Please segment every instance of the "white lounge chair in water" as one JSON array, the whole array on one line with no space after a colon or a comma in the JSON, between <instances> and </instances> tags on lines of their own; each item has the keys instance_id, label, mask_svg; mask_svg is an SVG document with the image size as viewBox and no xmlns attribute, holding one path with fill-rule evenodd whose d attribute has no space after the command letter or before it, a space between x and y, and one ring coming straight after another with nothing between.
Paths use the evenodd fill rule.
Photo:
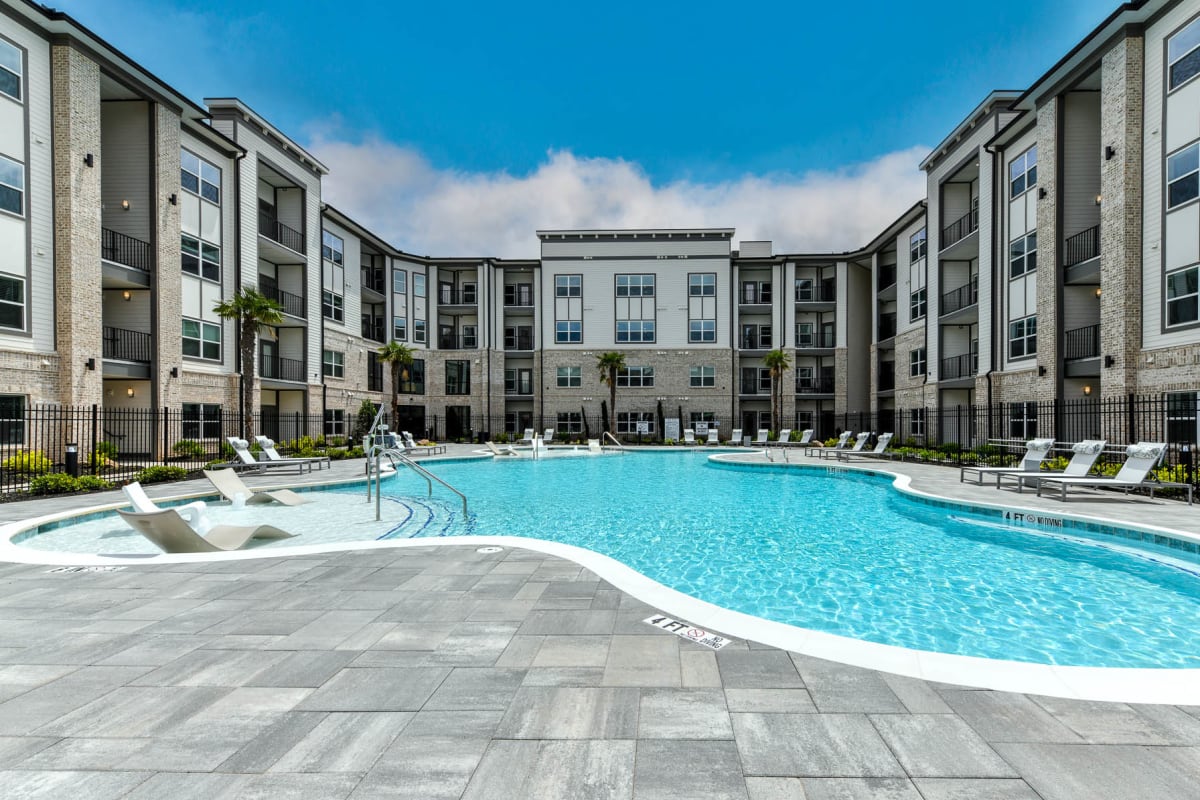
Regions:
<instances>
[{"instance_id":1,"label":"white lounge chair in water","mask_svg":"<svg viewBox=\"0 0 1200 800\"><path fill-rule=\"evenodd\" d=\"M889 432L879 435L874 449L869 451L861 450L856 442L855 449L846 451L846 450L838 452L837 456L839 460L849 460L853 457L866 458L890 458L892 455L885 452L887 447L894 435L893 433ZM870 438L869 434L859 438L864 444Z\"/></svg>"},{"instance_id":2,"label":"white lounge chair in water","mask_svg":"<svg viewBox=\"0 0 1200 800\"><path fill-rule=\"evenodd\" d=\"M191 528L175 509L169 508L151 512L129 512L118 509L117 513L132 527L164 551L170 553L198 553L227 551L241 549L253 538L268 539L292 538L292 534L269 525L249 526L219 525L212 527L203 535Z\"/></svg>"},{"instance_id":3,"label":"white lounge chair in water","mask_svg":"<svg viewBox=\"0 0 1200 800\"><path fill-rule=\"evenodd\" d=\"M997 467L977 465L960 466L960 482L964 482L967 473L975 473L977 480L973 481L981 485L987 475L996 475L996 485L999 486L1000 476L1015 473L1035 473L1039 470L1041 462L1047 458L1054 444L1055 440L1051 438L1040 438L1026 442L1026 451L1018 465L1006 467Z\"/></svg>"},{"instance_id":4,"label":"white lounge chair in water","mask_svg":"<svg viewBox=\"0 0 1200 800\"><path fill-rule=\"evenodd\" d=\"M255 491L248 487L232 468L218 470L204 470L203 473L224 498L236 503L239 494L246 504L253 505L274 502L282 505L293 506L309 503L311 501L288 489L281 489L270 491Z\"/></svg>"},{"instance_id":5,"label":"white lounge chair in water","mask_svg":"<svg viewBox=\"0 0 1200 800\"><path fill-rule=\"evenodd\" d=\"M806 449L806 455L816 455L824 458L826 453L838 451L845 449L849 440L854 434L848 430L840 434L836 443L833 447L827 447L823 445L815 446Z\"/></svg>"},{"instance_id":6,"label":"white lounge chair in water","mask_svg":"<svg viewBox=\"0 0 1200 800\"><path fill-rule=\"evenodd\" d=\"M275 441L263 435L259 435L254 438L265 455L268 461L276 463L285 462L305 461L315 465L319 468L331 467L331 458L327 456L303 457L284 457L275 450Z\"/></svg>"},{"instance_id":7,"label":"white lounge chair in water","mask_svg":"<svg viewBox=\"0 0 1200 800\"><path fill-rule=\"evenodd\" d=\"M1154 488L1163 485L1150 474L1162 460L1166 452L1166 443L1157 443L1140 442L1126 447L1126 460L1116 475L1111 477L1056 477L1038 478L1037 493L1041 497L1043 487L1059 490L1059 499L1066 501L1068 487L1105 488L1119 488L1126 492L1134 489L1149 488L1152 497ZM1172 484L1173 488L1187 488L1189 506L1192 502L1192 487L1188 484Z\"/></svg>"},{"instance_id":8,"label":"white lounge chair in water","mask_svg":"<svg viewBox=\"0 0 1200 800\"><path fill-rule=\"evenodd\" d=\"M1061 471L1048 471L1036 470L1032 472L1020 471L997 474L997 489L1003 480L1014 480L1020 493L1026 485L1034 485L1044 477L1087 477L1102 453L1107 440L1084 440L1072 446L1072 456L1066 467Z\"/></svg>"},{"instance_id":9,"label":"white lounge chair in water","mask_svg":"<svg viewBox=\"0 0 1200 800\"><path fill-rule=\"evenodd\" d=\"M182 517L193 530L203 530L207 528L209 523L205 515L206 503L202 501L195 501L182 505L170 507ZM140 513L150 513L165 510L154 503L145 492L139 482L135 481L122 487L123 492L135 510Z\"/></svg>"},{"instance_id":10,"label":"white lounge chair in water","mask_svg":"<svg viewBox=\"0 0 1200 800\"><path fill-rule=\"evenodd\" d=\"M485 445L491 452L495 456L513 456L520 455L510 446L506 445L502 448L497 446L493 441L486 441Z\"/></svg>"}]
</instances>

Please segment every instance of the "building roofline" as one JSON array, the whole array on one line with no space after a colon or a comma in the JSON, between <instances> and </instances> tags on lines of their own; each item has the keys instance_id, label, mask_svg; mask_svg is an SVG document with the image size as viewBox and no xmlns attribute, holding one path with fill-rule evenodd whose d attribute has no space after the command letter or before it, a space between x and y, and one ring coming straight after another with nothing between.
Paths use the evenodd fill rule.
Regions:
<instances>
[{"instance_id":1,"label":"building roofline","mask_svg":"<svg viewBox=\"0 0 1200 800\"><path fill-rule=\"evenodd\" d=\"M231 110L252 121L280 143L286 150L291 152L315 172L321 175L329 174L329 168L318 159L282 132L263 117L238 98L204 98L204 103L208 107L210 115L214 110Z\"/></svg>"},{"instance_id":2,"label":"building roofline","mask_svg":"<svg viewBox=\"0 0 1200 800\"><path fill-rule=\"evenodd\" d=\"M995 111L999 104L1009 101L1004 107L1006 111L1020 94L1020 90L1006 90L998 89L990 91L982 102L973 109L930 153L919 165L920 170L926 170L935 162L948 153L957 142L961 140L967 131L975 127Z\"/></svg>"},{"instance_id":3,"label":"building roofline","mask_svg":"<svg viewBox=\"0 0 1200 800\"><path fill-rule=\"evenodd\" d=\"M863 247L860 251L865 254L871 254L879 249L886 240L898 234L900 230L914 222L918 216L925 214L927 207L927 200L922 198L906 210L880 233Z\"/></svg>"},{"instance_id":4,"label":"building roofline","mask_svg":"<svg viewBox=\"0 0 1200 800\"><path fill-rule=\"evenodd\" d=\"M725 236L732 237L735 232L735 228L653 228L649 229L546 229L534 231L538 237L572 235L656 235L660 234L669 235L694 234L721 234Z\"/></svg>"}]
</instances>

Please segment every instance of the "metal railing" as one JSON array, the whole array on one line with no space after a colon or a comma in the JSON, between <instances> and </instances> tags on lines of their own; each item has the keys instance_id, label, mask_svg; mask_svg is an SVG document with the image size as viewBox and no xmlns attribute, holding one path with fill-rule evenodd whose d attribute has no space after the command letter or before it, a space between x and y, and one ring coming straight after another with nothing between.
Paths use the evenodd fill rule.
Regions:
<instances>
[{"instance_id":1,"label":"metal railing","mask_svg":"<svg viewBox=\"0 0 1200 800\"><path fill-rule=\"evenodd\" d=\"M797 286L795 292L795 302L800 303L828 303L836 301L836 285L814 284L804 288Z\"/></svg>"},{"instance_id":2,"label":"metal railing","mask_svg":"<svg viewBox=\"0 0 1200 800\"><path fill-rule=\"evenodd\" d=\"M305 254L305 242L302 234L273 218L260 214L259 221L259 233L276 242L300 254Z\"/></svg>"},{"instance_id":3,"label":"metal railing","mask_svg":"<svg viewBox=\"0 0 1200 800\"><path fill-rule=\"evenodd\" d=\"M438 343L438 348L445 350L471 350L478 348L478 335L462 335L444 334L439 336Z\"/></svg>"},{"instance_id":4,"label":"metal railing","mask_svg":"<svg viewBox=\"0 0 1200 800\"><path fill-rule=\"evenodd\" d=\"M896 312L880 313L878 329L878 340L884 340L894 337L896 333L897 323L897 316Z\"/></svg>"},{"instance_id":5,"label":"metal railing","mask_svg":"<svg viewBox=\"0 0 1200 800\"><path fill-rule=\"evenodd\" d=\"M772 348L772 340L770 336L763 336L760 334L753 334L751 335L744 335L739 338L739 348L745 350L768 350Z\"/></svg>"},{"instance_id":6,"label":"metal railing","mask_svg":"<svg viewBox=\"0 0 1200 800\"><path fill-rule=\"evenodd\" d=\"M1069 267L1087 261L1100 255L1100 226L1096 225L1064 240L1063 261L1064 267Z\"/></svg>"},{"instance_id":7,"label":"metal railing","mask_svg":"<svg viewBox=\"0 0 1200 800\"><path fill-rule=\"evenodd\" d=\"M102 228L101 247L101 258L105 260L148 272L153 269L153 259L150 244L110 229Z\"/></svg>"},{"instance_id":8,"label":"metal railing","mask_svg":"<svg viewBox=\"0 0 1200 800\"><path fill-rule=\"evenodd\" d=\"M978 207L973 209L944 228L942 232L941 248L944 249L967 237L978 229Z\"/></svg>"},{"instance_id":9,"label":"metal railing","mask_svg":"<svg viewBox=\"0 0 1200 800\"><path fill-rule=\"evenodd\" d=\"M534 347L532 334L515 337L515 341L506 340L504 346L504 350L509 352L518 351L533 351Z\"/></svg>"},{"instance_id":10,"label":"metal railing","mask_svg":"<svg viewBox=\"0 0 1200 800\"><path fill-rule=\"evenodd\" d=\"M1067 331L1064 334L1063 344L1064 360L1068 361L1095 358L1100 356L1100 324L1091 325Z\"/></svg>"},{"instance_id":11,"label":"metal railing","mask_svg":"<svg viewBox=\"0 0 1200 800\"><path fill-rule=\"evenodd\" d=\"M439 290L438 299L439 304L444 305L475 305L478 301L478 293L476 288L458 289L453 289L444 287Z\"/></svg>"},{"instance_id":12,"label":"metal railing","mask_svg":"<svg viewBox=\"0 0 1200 800\"><path fill-rule=\"evenodd\" d=\"M834 392L834 381L831 379L817 379L819 380L805 381L797 380L795 383L795 394L799 395L816 394L830 394Z\"/></svg>"},{"instance_id":13,"label":"metal railing","mask_svg":"<svg viewBox=\"0 0 1200 800\"><path fill-rule=\"evenodd\" d=\"M976 305L978 301L978 277L972 277L969 283L941 295L940 301L941 305L940 315L946 315Z\"/></svg>"},{"instance_id":14,"label":"metal railing","mask_svg":"<svg viewBox=\"0 0 1200 800\"><path fill-rule=\"evenodd\" d=\"M304 361L274 356L269 356L265 354L260 354L260 369L262 378L302 382L306 381L306 373Z\"/></svg>"},{"instance_id":15,"label":"metal railing","mask_svg":"<svg viewBox=\"0 0 1200 800\"><path fill-rule=\"evenodd\" d=\"M102 328L103 348L103 357L107 359L147 363L152 362L152 336L147 333L106 326Z\"/></svg>"},{"instance_id":16,"label":"metal railing","mask_svg":"<svg viewBox=\"0 0 1200 800\"><path fill-rule=\"evenodd\" d=\"M834 348L836 345L836 336L834 332L817 332L797 335L796 349L823 349Z\"/></svg>"},{"instance_id":17,"label":"metal railing","mask_svg":"<svg viewBox=\"0 0 1200 800\"><path fill-rule=\"evenodd\" d=\"M386 292L386 284L384 278L385 271L381 268L375 267L364 267L360 269L360 281L363 288L382 294Z\"/></svg>"},{"instance_id":18,"label":"metal railing","mask_svg":"<svg viewBox=\"0 0 1200 800\"><path fill-rule=\"evenodd\" d=\"M977 374L978 360L978 355L973 352L941 359L940 363L939 380L948 380L960 378L971 377Z\"/></svg>"},{"instance_id":19,"label":"metal railing","mask_svg":"<svg viewBox=\"0 0 1200 800\"><path fill-rule=\"evenodd\" d=\"M259 291L266 297L283 306L283 311L291 316L302 317L306 316L305 302L303 297L280 289L276 286L260 284Z\"/></svg>"},{"instance_id":20,"label":"metal railing","mask_svg":"<svg viewBox=\"0 0 1200 800\"><path fill-rule=\"evenodd\" d=\"M533 290L532 285L527 284L505 285L504 294L504 305L507 307L533 307Z\"/></svg>"},{"instance_id":21,"label":"metal railing","mask_svg":"<svg viewBox=\"0 0 1200 800\"><path fill-rule=\"evenodd\" d=\"M386 341L385 330L385 319L381 317L375 317L363 316L361 320L361 335L365 338L380 342Z\"/></svg>"},{"instance_id":22,"label":"metal railing","mask_svg":"<svg viewBox=\"0 0 1200 800\"><path fill-rule=\"evenodd\" d=\"M758 395L770 396L771 391L770 386L761 386L756 378L748 380L743 380L739 382L739 394L743 396Z\"/></svg>"}]
</instances>

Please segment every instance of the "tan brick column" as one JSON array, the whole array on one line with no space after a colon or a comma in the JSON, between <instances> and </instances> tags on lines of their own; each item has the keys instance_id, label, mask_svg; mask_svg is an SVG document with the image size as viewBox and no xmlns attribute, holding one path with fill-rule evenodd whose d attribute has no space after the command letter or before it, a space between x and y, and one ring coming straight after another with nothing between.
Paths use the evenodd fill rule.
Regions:
<instances>
[{"instance_id":1,"label":"tan brick column","mask_svg":"<svg viewBox=\"0 0 1200 800\"><path fill-rule=\"evenodd\" d=\"M183 399L181 377L171 377L172 367L182 373L181 342L182 290L180 240L181 227L179 206L170 202L171 196L180 194L180 118L178 113L160 104L154 104L154 115L155 246L156 254L153 282L154 296L154 358L152 378L156 406L178 410ZM233 269L231 259L227 258L222 268Z\"/></svg>"},{"instance_id":2,"label":"tan brick column","mask_svg":"<svg viewBox=\"0 0 1200 800\"><path fill-rule=\"evenodd\" d=\"M1053 399L1057 391L1059 321L1058 316L1058 261L1060 232L1057 219L1059 194L1058 186L1058 101L1057 97L1037 108L1037 177L1038 181L1037 222L1038 265L1037 274L1037 369L1046 373L1034 380L1035 399L1041 401ZM1007 322L1003 329L1001 347L1008 347Z\"/></svg>"}]
</instances>

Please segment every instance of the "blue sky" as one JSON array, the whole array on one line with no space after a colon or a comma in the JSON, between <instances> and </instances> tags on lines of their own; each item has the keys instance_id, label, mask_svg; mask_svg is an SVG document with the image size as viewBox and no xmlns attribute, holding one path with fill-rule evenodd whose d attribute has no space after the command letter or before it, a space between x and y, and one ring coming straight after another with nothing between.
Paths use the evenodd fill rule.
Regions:
<instances>
[{"instance_id":1,"label":"blue sky","mask_svg":"<svg viewBox=\"0 0 1200 800\"><path fill-rule=\"evenodd\" d=\"M370 161L401 171L403 177L388 196L404 214L424 204L430 191L505 189L497 201L540 188L535 178L559 168L585 188L599 180L611 188L609 206L632 187L612 178L620 170L651 198L675 187L675 205L655 202L642 213L682 218L646 219L643 225L709 223L708 210L673 207L694 194L714 203L739 193L810 185L822 176L860 180L891 155L930 148L993 88L1022 88L1042 73L1115 8L1115 4L1077 0L975 3L712 3L426 3L187 0L50 0L191 98L237 95L294 138L348 173L371 174ZM512 219L510 224L623 224L640 212L561 198L573 213L529 209L539 219ZM334 170L329 186L338 203L368 215L366 222L391 227L388 216ZM919 183L911 177L887 189L886 202L867 210L877 228L918 199ZM785 242L825 244L798 228L757 234ZM419 229L388 228L400 245L422 251ZM468 224L467 213L438 195L455 228ZM863 230L846 230L842 247L856 246ZM439 231L429 244L451 245L450 231ZM462 242L484 248L492 233Z\"/></svg>"}]
</instances>

